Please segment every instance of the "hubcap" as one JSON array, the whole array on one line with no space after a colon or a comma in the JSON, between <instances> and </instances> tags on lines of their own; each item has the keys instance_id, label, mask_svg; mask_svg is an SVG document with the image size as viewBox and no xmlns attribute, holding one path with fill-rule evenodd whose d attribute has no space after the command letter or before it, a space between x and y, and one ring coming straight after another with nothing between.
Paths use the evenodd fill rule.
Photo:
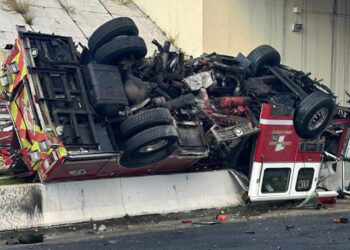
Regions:
<instances>
[{"instance_id":1,"label":"hubcap","mask_svg":"<svg viewBox=\"0 0 350 250\"><path fill-rule=\"evenodd\" d=\"M314 130L320 127L324 122L327 118L328 114L328 109L324 107L316 111L312 117L311 118L308 124L308 129L310 130Z\"/></svg>"},{"instance_id":2,"label":"hubcap","mask_svg":"<svg viewBox=\"0 0 350 250\"><path fill-rule=\"evenodd\" d=\"M163 139L162 139L155 141L140 148L139 151L141 153L147 153L155 151L165 146L166 144L167 146L168 141Z\"/></svg>"}]
</instances>

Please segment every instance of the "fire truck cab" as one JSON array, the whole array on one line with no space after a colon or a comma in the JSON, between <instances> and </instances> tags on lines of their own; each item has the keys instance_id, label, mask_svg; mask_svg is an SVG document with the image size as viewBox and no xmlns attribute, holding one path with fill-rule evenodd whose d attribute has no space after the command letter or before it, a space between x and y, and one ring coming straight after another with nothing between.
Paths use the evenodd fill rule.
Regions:
<instances>
[{"instance_id":1,"label":"fire truck cab","mask_svg":"<svg viewBox=\"0 0 350 250\"><path fill-rule=\"evenodd\" d=\"M320 175L324 162L324 155L326 143L325 136L314 140L304 140L297 136L293 126L293 109L280 108L272 105L264 104L262 110L260 120L260 126L261 130L258 136L250 175L249 194L250 201L284 200L289 199L301 199L306 197L316 190L322 177ZM319 196L337 196L337 192L333 191L329 192L318 190Z\"/></svg>"}]
</instances>

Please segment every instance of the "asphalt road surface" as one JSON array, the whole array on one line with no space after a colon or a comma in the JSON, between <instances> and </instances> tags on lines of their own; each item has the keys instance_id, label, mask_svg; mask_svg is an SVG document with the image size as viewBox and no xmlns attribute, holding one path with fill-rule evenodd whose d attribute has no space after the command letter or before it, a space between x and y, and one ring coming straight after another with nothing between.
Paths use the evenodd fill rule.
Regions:
<instances>
[{"instance_id":1,"label":"asphalt road surface","mask_svg":"<svg viewBox=\"0 0 350 250\"><path fill-rule=\"evenodd\" d=\"M315 215L309 215L289 217L283 217L249 220L245 222L216 224L203 226L195 225L189 228L137 234L118 235L120 234L106 236L96 235L96 239L79 239L79 237L70 242L61 239L58 241L52 240L33 245L18 245L10 247L17 249L48 249L52 250L59 249L127 249L260 249L290 249L294 250L299 249L350 249L350 224L333 223L333 219L344 216L350 218L350 212L317 215L317 211Z\"/></svg>"}]
</instances>

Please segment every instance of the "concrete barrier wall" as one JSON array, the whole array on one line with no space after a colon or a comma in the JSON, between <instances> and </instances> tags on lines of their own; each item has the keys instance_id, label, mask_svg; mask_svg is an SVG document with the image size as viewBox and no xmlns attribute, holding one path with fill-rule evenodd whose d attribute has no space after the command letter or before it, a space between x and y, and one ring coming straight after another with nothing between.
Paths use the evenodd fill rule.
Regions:
<instances>
[{"instance_id":1,"label":"concrete barrier wall","mask_svg":"<svg viewBox=\"0 0 350 250\"><path fill-rule=\"evenodd\" d=\"M42 188L41 185L37 185L20 185L2 186L0 189L0 230L5 230L27 228L32 227L43 224Z\"/></svg>"},{"instance_id":2,"label":"concrete barrier wall","mask_svg":"<svg viewBox=\"0 0 350 250\"><path fill-rule=\"evenodd\" d=\"M199 209L220 207L237 206L242 204L240 189L226 170L196 173L120 178L73 182L4 186L0 188L0 230L18 229L41 226L47 226L96 220L101 220L122 217L127 214L131 216L140 215L176 212L184 212Z\"/></svg>"}]
</instances>

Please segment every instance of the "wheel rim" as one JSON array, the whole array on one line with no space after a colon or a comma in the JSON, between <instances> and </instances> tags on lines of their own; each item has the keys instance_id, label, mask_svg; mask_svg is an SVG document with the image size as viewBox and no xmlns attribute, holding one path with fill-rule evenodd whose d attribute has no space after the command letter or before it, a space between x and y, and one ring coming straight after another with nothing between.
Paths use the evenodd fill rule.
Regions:
<instances>
[{"instance_id":1,"label":"wheel rim","mask_svg":"<svg viewBox=\"0 0 350 250\"><path fill-rule=\"evenodd\" d=\"M314 130L318 128L324 123L328 116L328 109L324 107L316 111L311 118L308 124L308 129L310 130Z\"/></svg>"},{"instance_id":2,"label":"wheel rim","mask_svg":"<svg viewBox=\"0 0 350 250\"><path fill-rule=\"evenodd\" d=\"M138 151L141 153L147 153L151 152L156 151L168 144L168 141L164 139L159 139L161 140L157 140L146 145L141 147Z\"/></svg>"}]
</instances>

